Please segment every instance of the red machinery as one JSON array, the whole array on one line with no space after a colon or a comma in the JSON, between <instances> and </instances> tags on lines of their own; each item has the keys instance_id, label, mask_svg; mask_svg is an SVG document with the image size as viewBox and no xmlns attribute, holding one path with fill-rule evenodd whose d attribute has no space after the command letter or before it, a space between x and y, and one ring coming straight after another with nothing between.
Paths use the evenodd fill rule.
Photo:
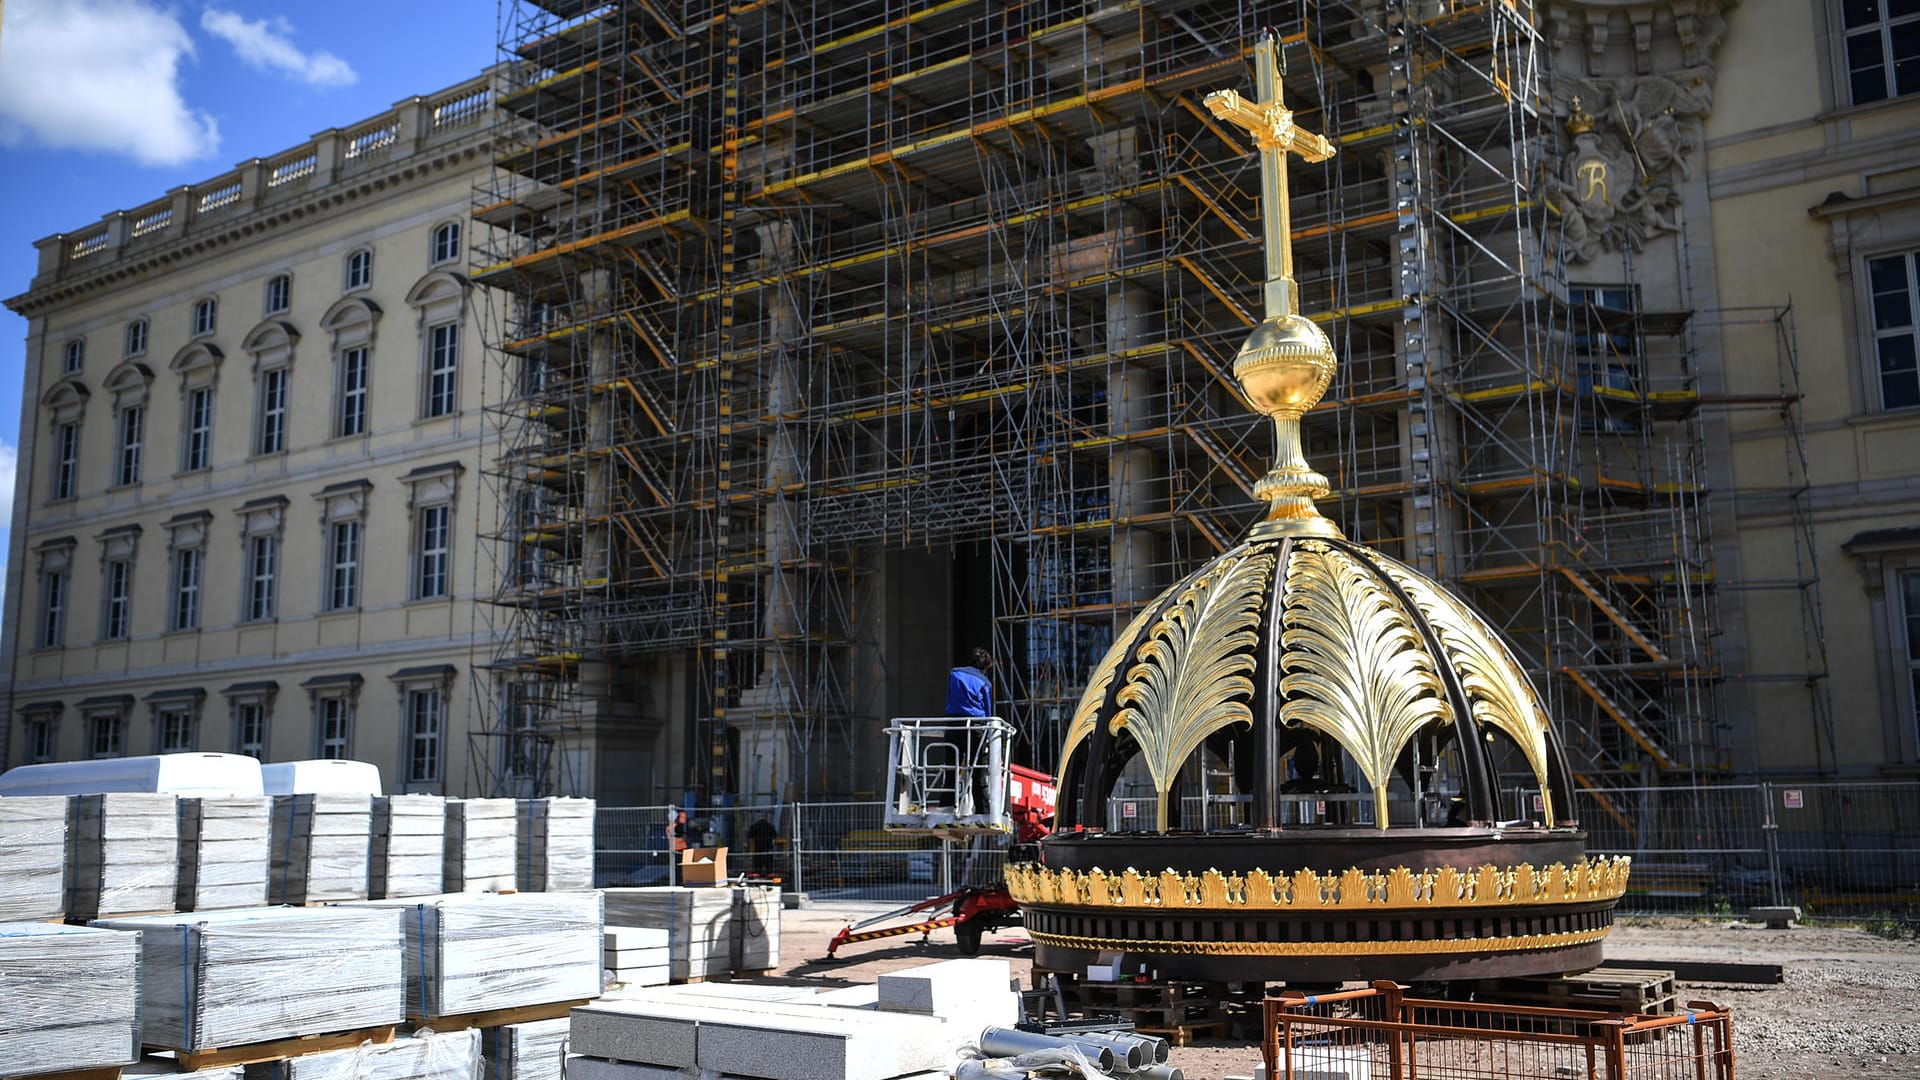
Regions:
<instances>
[{"instance_id":1,"label":"red machinery","mask_svg":"<svg viewBox=\"0 0 1920 1080\"><path fill-rule=\"evenodd\" d=\"M1057 786L1050 775L1006 761L1010 725L993 717L939 717L896 720L888 730L893 768L889 780L885 829L895 833L967 840L976 845L994 839L1010 841L1013 849L1034 844L1049 833L1057 799ZM846 926L827 946L830 959L842 945L916 933L926 936L936 929L952 927L962 955L976 955L985 932L1020 921L1020 912L1002 880L987 884L973 884ZM902 925L883 925L907 917L917 917Z\"/></svg>"}]
</instances>

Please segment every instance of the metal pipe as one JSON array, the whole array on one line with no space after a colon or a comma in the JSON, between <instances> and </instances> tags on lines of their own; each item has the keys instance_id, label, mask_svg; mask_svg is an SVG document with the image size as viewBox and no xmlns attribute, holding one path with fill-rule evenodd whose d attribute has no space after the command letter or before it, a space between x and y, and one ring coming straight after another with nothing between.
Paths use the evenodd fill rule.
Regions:
<instances>
[{"instance_id":1,"label":"metal pipe","mask_svg":"<svg viewBox=\"0 0 1920 1080\"><path fill-rule=\"evenodd\" d=\"M1109 1047L1126 1070L1137 1070L1155 1063L1155 1049L1146 1039L1115 1032L1077 1033L1065 1037Z\"/></svg>"},{"instance_id":2,"label":"metal pipe","mask_svg":"<svg viewBox=\"0 0 1920 1080\"><path fill-rule=\"evenodd\" d=\"M978 1043L981 1052L997 1057L1015 1057L1032 1052L1058 1050L1068 1047L1078 1050L1100 1071L1110 1073L1115 1070L1116 1054L1112 1046L1079 1035L1055 1036L1000 1027L989 1027L981 1033Z\"/></svg>"},{"instance_id":3,"label":"metal pipe","mask_svg":"<svg viewBox=\"0 0 1920 1080\"><path fill-rule=\"evenodd\" d=\"M1184 1080L1183 1070L1177 1067L1163 1064L1155 1064L1136 1071L1130 1074L1129 1080Z\"/></svg>"}]
</instances>

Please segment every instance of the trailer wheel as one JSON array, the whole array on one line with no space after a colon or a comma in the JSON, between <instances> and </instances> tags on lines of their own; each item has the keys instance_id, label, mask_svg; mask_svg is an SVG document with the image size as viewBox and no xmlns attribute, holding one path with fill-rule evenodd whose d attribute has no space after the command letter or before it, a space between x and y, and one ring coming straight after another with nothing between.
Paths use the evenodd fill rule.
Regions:
<instances>
[{"instance_id":1,"label":"trailer wheel","mask_svg":"<svg viewBox=\"0 0 1920 1080\"><path fill-rule=\"evenodd\" d=\"M972 957L978 954L982 942L983 930L977 920L970 919L956 924L954 928L958 950L964 957Z\"/></svg>"}]
</instances>

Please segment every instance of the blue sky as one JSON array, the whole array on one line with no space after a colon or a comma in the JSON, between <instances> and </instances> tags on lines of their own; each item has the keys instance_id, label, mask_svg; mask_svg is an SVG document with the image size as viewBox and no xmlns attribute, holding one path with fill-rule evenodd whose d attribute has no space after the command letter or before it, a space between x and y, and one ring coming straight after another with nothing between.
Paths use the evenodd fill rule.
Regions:
<instances>
[{"instance_id":1,"label":"blue sky","mask_svg":"<svg viewBox=\"0 0 1920 1080\"><path fill-rule=\"evenodd\" d=\"M78 231L110 212L147 203L174 187L219 175L240 162L299 144L316 132L380 113L399 100L459 82L496 60L496 0L29 0L5 0L0 10L0 237L0 298L27 292L37 262L33 242L54 233ZM28 322L0 307L0 510L0 555L7 551Z\"/></svg>"}]
</instances>

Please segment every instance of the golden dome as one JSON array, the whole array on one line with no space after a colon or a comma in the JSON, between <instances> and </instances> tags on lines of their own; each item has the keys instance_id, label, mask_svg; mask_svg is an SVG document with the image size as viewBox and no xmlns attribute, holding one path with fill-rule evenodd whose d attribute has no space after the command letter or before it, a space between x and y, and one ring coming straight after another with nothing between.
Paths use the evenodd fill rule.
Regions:
<instances>
[{"instance_id":1,"label":"golden dome","mask_svg":"<svg viewBox=\"0 0 1920 1080\"><path fill-rule=\"evenodd\" d=\"M1567 809L1569 778L1557 738L1527 677L1499 636L1453 594L1397 560L1346 539L1295 536L1264 539L1257 534L1165 591L1123 630L1093 673L1070 724L1061 753L1062 824L1071 827L1078 802L1097 816L1119 771L1137 755L1159 793L1159 830L1167 830L1169 793L1185 762L1216 733L1264 726L1325 736L1343 749L1374 795L1376 827L1389 827L1387 793L1402 753L1419 733L1453 734L1476 758L1491 735L1509 738L1542 792L1541 819L1550 828ZM1468 803L1495 805L1493 770L1467 768Z\"/></svg>"}]
</instances>

